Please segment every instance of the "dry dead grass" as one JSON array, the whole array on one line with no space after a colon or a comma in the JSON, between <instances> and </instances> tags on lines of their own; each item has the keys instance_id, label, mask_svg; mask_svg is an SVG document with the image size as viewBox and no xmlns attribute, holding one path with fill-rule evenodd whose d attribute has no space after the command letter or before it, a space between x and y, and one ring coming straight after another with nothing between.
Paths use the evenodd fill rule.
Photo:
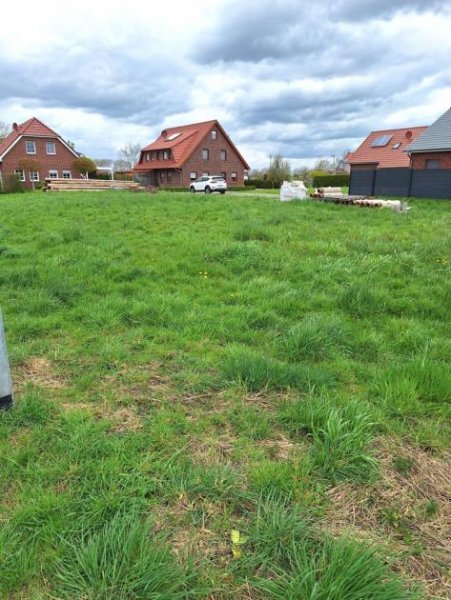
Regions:
<instances>
[{"instance_id":1,"label":"dry dead grass","mask_svg":"<svg viewBox=\"0 0 451 600\"><path fill-rule=\"evenodd\" d=\"M381 479L375 486L356 486L349 484L341 484L329 491L330 507L325 524L328 530L340 534L347 531L355 537L387 547L387 552L395 552L398 556L394 566L409 579L423 584L428 597L443 600L451 598L451 579L448 574L451 561L451 456L435 457L420 449L404 446L393 440L383 440L379 452ZM409 467L404 474L395 468L394 457L401 457Z\"/></svg>"},{"instance_id":2,"label":"dry dead grass","mask_svg":"<svg viewBox=\"0 0 451 600\"><path fill-rule=\"evenodd\" d=\"M36 386L51 389L62 389L67 387L67 382L64 377L58 374L52 362L46 358L42 357L32 357L14 370L12 374L13 380L13 387L16 392L21 393L27 384L32 384Z\"/></svg>"},{"instance_id":3,"label":"dry dead grass","mask_svg":"<svg viewBox=\"0 0 451 600\"><path fill-rule=\"evenodd\" d=\"M105 419L111 423L110 431L114 433L122 433L128 431L139 431L144 425L144 419L139 414L135 405L117 407L105 402L101 404L95 403L78 402L68 403L61 403L61 408L65 411L82 411L92 416L97 419Z\"/></svg>"}]
</instances>

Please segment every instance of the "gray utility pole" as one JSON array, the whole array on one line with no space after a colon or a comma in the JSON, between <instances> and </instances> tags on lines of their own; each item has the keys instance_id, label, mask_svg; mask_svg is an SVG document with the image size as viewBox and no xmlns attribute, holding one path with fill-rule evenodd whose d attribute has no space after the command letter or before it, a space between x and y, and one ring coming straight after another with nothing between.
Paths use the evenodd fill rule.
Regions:
<instances>
[{"instance_id":1,"label":"gray utility pole","mask_svg":"<svg viewBox=\"0 0 451 600\"><path fill-rule=\"evenodd\" d=\"M12 387L12 383L11 379L8 359L4 329L1 308L0 310L0 410L11 407L13 402Z\"/></svg>"}]
</instances>

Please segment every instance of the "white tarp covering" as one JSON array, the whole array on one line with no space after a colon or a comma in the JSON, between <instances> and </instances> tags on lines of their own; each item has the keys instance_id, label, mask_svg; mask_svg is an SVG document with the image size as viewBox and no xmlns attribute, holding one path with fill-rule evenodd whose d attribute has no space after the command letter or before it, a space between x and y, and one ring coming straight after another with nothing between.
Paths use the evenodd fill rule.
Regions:
<instances>
[{"instance_id":1,"label":"white tarp covering","mask_svg":"<svg viewBox=\"0 0 451 600\"><path fill-rule=\"evenodd\" d=\"M284 181L280 189L280 201L284 202L288 201L297 200L308 199L308 192L305 186L303 181L292 181L290 182Z\"/></svg>"}]
</instances>

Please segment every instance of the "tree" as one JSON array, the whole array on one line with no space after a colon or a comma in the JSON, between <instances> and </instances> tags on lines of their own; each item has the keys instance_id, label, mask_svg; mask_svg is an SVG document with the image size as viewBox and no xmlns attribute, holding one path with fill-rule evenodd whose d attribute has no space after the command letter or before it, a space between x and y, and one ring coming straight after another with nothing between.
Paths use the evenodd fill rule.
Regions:
<instances>
[{"instance_id":1,"label":"tree","mask_svg":"<svg viewBox=\"0 0 451 600\"><path fill-rule=\"evenodd\" d=\"M24 171L25 174L27 172L32 173L41 173L42 167L40 163L37 159L33 158L24 158L19 161L19 168ZM30 177L32 184L32 188L35 189L35 180Z\"/></svg>"},{"instance_id":2,"label":"tree","mask_svg":"<svg viewBox=\"0 0 451 600\"><path fill-rule=\"evenodd\" d=\"M11 129L5 122L1 121L0 122L0 142L9 134Z\"/></svg>"},{"instance_id":3,"label":"tree","mask_svg":"<svg viewBox=\"0 0 451 600\"><path fill-rule=\"evenodd\" d=\"M95 173L96 169L96 165L92 159L86 156L81 156L75 159L72 164L72 168L77 171L81 174L84 174L85 178L88 179L90 174Z\"/></svg>"},{"instance_id":4,"label":"tree","mask_svg":"<svg viewBox=\"0 0 451 600\"><path fill-rule=\"evenodd\" d=\"M280 155L275 156L270 158L270 165L267 172L267 178L275 187L279 186L282 182L291 179L291 167L289 161L285 159Z\"/></svg>"},{"instance_id":5,"label":"tree","mask_svg":"<svg viewBox=\"0 0 451 600\"><path fill-rule=\"evenodd\" d=\"M141 148L142 147L138 144L129 143L119 150L119 155L122 160L127 164L127 169L132 169L138 160Z\"/></svg>"},{"instance_id":6,"label":"tree","mask_svg":"<svg viewBox=\"0 0 451 600\"><path fill-rule=\"evenodd\" d=\"M66 144L73 150L75 150L75 145L72 141L68 140L66 140Z\"/></svg>"}]
</instances>

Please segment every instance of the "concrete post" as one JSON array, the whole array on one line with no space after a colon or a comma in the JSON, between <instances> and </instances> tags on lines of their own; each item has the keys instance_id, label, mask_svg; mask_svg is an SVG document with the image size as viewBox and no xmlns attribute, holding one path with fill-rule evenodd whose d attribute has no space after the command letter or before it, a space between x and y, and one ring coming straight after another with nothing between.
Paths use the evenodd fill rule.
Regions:
<instances>
[{"instance_id":1,"label":"concrete post","mask_svg":"<svg viewBox=\"0 0 451 600\"><path fill-rule=\"evenodd\" d=\"M5 338L1 308L0 310L0 410L3 409L8 408L13 404L12 386Z\"/></svg>"}]
</instances>

